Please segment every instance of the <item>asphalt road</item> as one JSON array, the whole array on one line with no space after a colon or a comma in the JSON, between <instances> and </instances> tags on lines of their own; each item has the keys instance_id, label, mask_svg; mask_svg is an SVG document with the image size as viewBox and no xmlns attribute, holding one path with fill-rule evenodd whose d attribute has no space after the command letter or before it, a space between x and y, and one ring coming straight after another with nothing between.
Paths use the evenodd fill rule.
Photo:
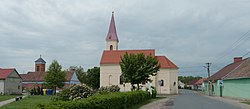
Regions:
<instances>
[{"instance_id":1,"label":"asphalt road","mask_svg":"<svg viewBox=\"0 0 250 109\"><path fill-rule=\"evenodd\" d=\"M222 101L214 99L212 99L208 97L202 95L196 92L188 90L179 90L179 92L180 94L176 96L170 98L170 101L164 103L163 107L160 108L167 109L243 109L232 103L226 103Z\"/></svg>"}]
</instances>

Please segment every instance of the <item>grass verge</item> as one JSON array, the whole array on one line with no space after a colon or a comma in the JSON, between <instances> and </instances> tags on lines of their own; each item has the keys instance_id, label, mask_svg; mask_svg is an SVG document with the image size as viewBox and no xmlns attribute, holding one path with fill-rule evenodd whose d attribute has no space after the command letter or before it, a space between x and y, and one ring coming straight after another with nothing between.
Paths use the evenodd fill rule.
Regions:
<instances>
[{"instance_id":1,"label":"grass verge","mask_svg":"<svg viewBox=\"0 0 250 109\"><path fill-rule=\"evenodd\" d=\"M141 107L142 106L155 101L166 98L167 97L155 97L157 98L150 99L142 103L141 103L129 108L130 109L137 109Z\"/></svg>"},{"instance_id":2,"label":"grass verge","mask_svg":"<svg viewBox=\"0 0 250 109\"><path fill-rule=\"evenodd\" d=\"M250 105L250 101L245 101L247 102L241 102L249 105Z\"/></svg>"},{"instance_id":3,"label":"grass verge","mask_svg":"<svg viewBox=\"0 0 250 109\"><path fill-rule=\"evenodd\" d=\"M21 96L19 95L0 95L0 102L3 101L13 98L18 97L16 96Z\"/></svg>"},{"instance_id":4,"label":"grass verge","mask_svg":"<svg viewBox=\"0 0 250 109\"><path fill-rule=\"evenodd\" d=\"M37 95L33 96L29 96L19 101L15 101L6 105L5 105L1 107L0 108L1 109L36 109L38 104L48 103L51 102L50 97L52 96L42 96Z\"/></svg>"}]
</instances>

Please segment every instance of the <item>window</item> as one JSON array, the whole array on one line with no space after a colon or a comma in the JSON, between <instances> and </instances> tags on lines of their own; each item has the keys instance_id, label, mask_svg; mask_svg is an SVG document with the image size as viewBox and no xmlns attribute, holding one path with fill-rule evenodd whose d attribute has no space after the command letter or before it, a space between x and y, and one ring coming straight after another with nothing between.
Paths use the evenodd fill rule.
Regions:
<instances>
[{"instance_id":1,"label":"window","mask_svg":"<svg viewBox=\"0 0 250 109\"><path fill-rule=\"evenodd\" d=\"M112 85L111 81L112 77L112 75L109 75L109 85Z\"/></svg>"},{"instance_id":2,"label":"window","mask_svg":"<svg viewBox=\"0 0 250 109\"><path fill-rule=\"evenodd\" d=\"M113 50L113 45L110 45L110 50Z\"/></svg>"},{"instance_id":3,"label":"window","mask_svg":"<svg viewBox=\"0 0 250 109\"><path fill-rule=\"evenodd\" d=\"M36 66L36 71L39 71L40 67L41 66Z\"/></svg>"},{"instance_id":4,"label":"window","mask_svg":"<svg viewBox=\"0 0 250 109\"><path fill-rule=\"evenodd\" d=\"M159 80L158 82L159 86L164 86L164 80Z\"/></svg>"},{"instance_id":5,"label":"window","mask_svg":"<svg viewBox=\"0 0 250 109\"><path fill-rule=\"evenodd\" d=\"M124 79L122 75L120 77L120 84L123 84L124 83Z\"/></svg>"}]
</instances>

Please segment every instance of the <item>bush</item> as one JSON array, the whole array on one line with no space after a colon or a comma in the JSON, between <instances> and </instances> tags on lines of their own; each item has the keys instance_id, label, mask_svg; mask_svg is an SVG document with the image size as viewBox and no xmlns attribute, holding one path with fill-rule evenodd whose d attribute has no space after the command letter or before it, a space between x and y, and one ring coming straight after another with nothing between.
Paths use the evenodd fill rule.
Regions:
<instances>
[{"instance_id":1,"label":"bush","mask_svg":"<svg viewBox=\"0 0 250 109\"><path fill-rule=\"evenodd\" d=\"M99 88L99 91L97 91L101 94L105 94L111 92L119 92L120 91L120 87L117 85L113 85L111 86L107 86L103 87L103 86Z\"/></svg>"},{"instance_id":2,"label":"bush","mask_svg":"<svg viewBox=\"0 0 250 109\"><path fill-rule=\"evenodd\" d=\"M83 99L81 98L86 98L92 95L92 89L84 84L79 84L81 85L75 85L70 88L70 90L69 97L70 95L69 99L74 100Z\"/></svg>"},{"instance_id":3,"label":"bush","mask_svg":"<svg viewBox=\"0 0 250 109\"><path fill-rule=\"evenodd\" d=\"M59 101L59 100L63 101L74 100L78 100L84 98L86 98L92 95L92 89L84 84L79 84L81 85L74 85L69 88L65 89L60 92L55 95L57 96L53 96L52 99L54 101Z\"/></svg>"},{"instance_id":4,"label":"bush","mask_svg":"<svg viewBox=\"0 0 250 109\"><path fill-rule=\"evenodd\" d=\"M157 92L155 87L152 87L152 96L150 97L155 98L156 98Z\"/></svg>"},{"instance_id":5,"label":"bush","mask_svg":"<svg viewBox=\"0 0 250 109\"><path fill-rule=\"evenodd\" d=\"M70 96L69 94L70 92L70 88L66 88L68 89L65 89L61 91L54 96L51 97L52 102L53 101L57 101L61 100L64 101L68 101Z\"/></svg>"},{"instance_id":6,"label":"bush","mask_svg":"<svg viewBox=\"0 0 250 109\"><path fill-rule=\"evenodd\" d=\"M83 99L75 101L64 101L52 102L48 104L42 104L38 105L39 108L48 109L89 109L125 109L127 108L143 102L151 98L148 92L144 91L135 91L131 92L117 92L105 94L102 94L94 95L85 99Z\"/></svg>"}]
</instances>

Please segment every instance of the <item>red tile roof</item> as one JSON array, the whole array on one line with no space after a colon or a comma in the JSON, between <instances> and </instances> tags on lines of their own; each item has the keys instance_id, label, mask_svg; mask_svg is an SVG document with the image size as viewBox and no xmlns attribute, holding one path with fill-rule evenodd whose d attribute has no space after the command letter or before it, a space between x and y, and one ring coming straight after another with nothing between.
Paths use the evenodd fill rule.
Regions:
<instances>
[{"instance_id":1,"label":"red tile roof","mask_svg":"<svg viewBox=\"0 0 250 109\"><path fill-rule=\"evenodd\" d=\"M45 82L45 78L44 80L46 73L47 72L29 72L26 74L20 74L23 80L23 82Z\"/></svg>"},{"instance_id":2,"label":"red tile roof","mask_svg":"<svg viewBox=\"0 0 250 109\"><path fill-rule=\"evenodd\" d=\"M250 78L250 58L246 58L248 59L243 60L240 65L225 76L224 75L223 79L230 79L245 78Z\"/></svg>"},{"instance_id":3,"label":"red tile roof","mask_svg":"<svg viewBox=\"0 0 250 109\"><path fill-rule=\"evenodd\" d=\"M198 81L196 81L195 85L202 85L202 83L208 78L203 78L199 79Z\"/></svg>"},{"instance_id":4,"label":"red tile roof","mask_svg":"<svg viewBox=\"0 0 250 109\"><path fill-rule=\"evenodd\" d=\"M176 65L167 58L164 56L156 56L156 58L157 58L161 68L178 68Z\"/></svg>"},{"instance_id":5,"label":"red tile roof","mask_svg":"<svg viewBox=\"0 0 250 109\"><path fill-rule=\"evenodd\" d=\"M21 78L22 76L23 82L45 82L45 80L46 72L29 72L26 74L20 74ZM70 81L74 73L73 71L67 71L66 74L65 79L66 79L65 83L66 82Z\"/></svg>"},{"instance_id":6,"label":"red tile roof","mask_svg":"<svg viewBox=\"0 0 250 109\"><path fill-rule=\"evenodd\" d=\"M109 51L107 50L103 51L103 52L100 64L119 64L120 60L121 62L121 57L127 52L129 54L135 54L144 53L145 56L149 56L151 54L152 56L157 58L159 63L161 66L161 68L179 68L176 65L167 58L164 56L155 56L155 50L153 49L149 49L145 50L115 50Z\"/></svg>"},{"instance_id":7,"label":"red tile roof","mask_svg":"<svg viewBox=\"0 0 250 109\"><path fill-rule=\"evenodd\" d=\"M15 70L14 68L4 69L0 68L0 79L6 79L4 78L9 77L7 76Z\"/></svg>"},{"instance_id":8,"label":"red tile roof","mask_svg":"<svg viewBox=\"0 0 250 109\"><path fill-rule=\"evenodd\" d=\"M144 53L145 56L149 56L151 54L154 58L155 56L155 50L153 49L149 49L147 50L115 50L109 51L107 50L103 51L103 52L100 64L119 64L119 63L121 60L121 56L122 56L127 52L129 54L135 54Z\"/></svg>"},{"instance_id":9,"label":"red tile roof","mask_svg":"<svg viewBox=\"0 0 250 109\"><path fill-rule=\"evenodd\" d=\"M246 76L250 77L250 76L249 72L246 71L250 70L249 65L246 64L249 63L249 58L246 59L244 59L244 60L232 63L226 66L214 74L209 78L206 80L219 80L229 78L237 78ZM247 63L243 66L248 66L246 67L240 67L243 63ZM246 73L246 74L244 73L245 71Z\"/></svg>"},{"instance_id":10,"label":"red tile roof","mask_svg":"<svg viewBox=\"0 0 250 109\"><path fill-rule=\"evenodd\" d=\"M198 80L197 78L196 80L192 80L187 83L187 85L195 85L195 84Z\"/></svg>"}]
</instances>

